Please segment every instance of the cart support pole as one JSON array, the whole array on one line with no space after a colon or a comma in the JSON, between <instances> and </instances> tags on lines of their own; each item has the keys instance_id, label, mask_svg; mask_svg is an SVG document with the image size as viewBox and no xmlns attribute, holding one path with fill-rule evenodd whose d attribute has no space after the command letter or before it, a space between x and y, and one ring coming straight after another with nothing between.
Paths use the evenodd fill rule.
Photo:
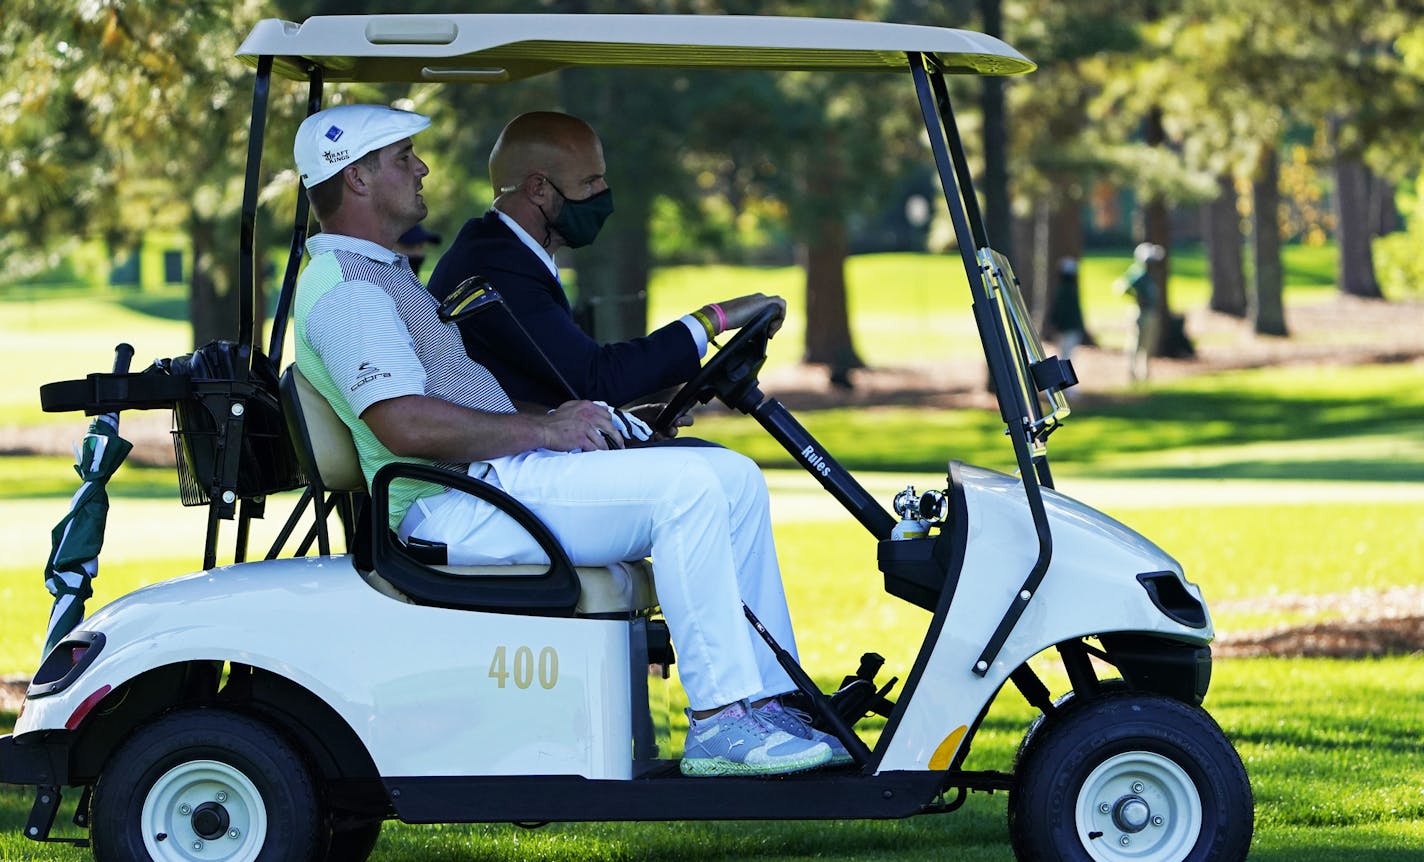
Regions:
<instances>
[{"instance_id":1,"label":"cart support pole","mask_svg":"<svg viewBox=\"0 0 1424 862\"><path fill-rule=\"evenodd\" d=\"M256 219L260 181L260 170L269 90L274 57L262 55L259 59L254 88L242 206L241 210L238 291L239 312L237 341L244 349L241 354L246 361L247 369L251 367L251 350L255 348L255 319L257 311L255 306L256 278L255 254L256 244Z\"/></svg>"},{"instance_id":2,"label":"cart support pole","mask_svg":"<svg viewBox=\"0 0 1424 862\"><path fill-rule=\"evenodd\" d=\"M850 728L832 706L829 701L791 655L774 638L749 607L743 604L744 613L751 624L771 649L779 662L795 684L808 698L815 712L831 729L833 733L845 746L857 766L863 767L867 765L872 755L871 751Z\"/></svg>"},{"instance_id":3,"label":"cart support pole","mask_svg":"<svg viewBox=\"0 0 1424 862\"><path fill-rule=\"evenodd\" d=\"M299 179L292 238L270 334L268 353L276 370L281 371L281 362L286 332L302 255L308 233L309 217L309 201ZM308 117L321 109L323 85L322 70L318 67L313 67L310 72L307 111Z\"/></svg>"},{"instance_id":4,"label":"cart support pole","mask_svg":"<svg viewBox=\"0 0 1424 862\"><path fill-rule=\"evenodd\" d=\"M931 77L922 54L912 53L908 56L923 118L960 249L974 303L973 309L994 383L1001 416L1008 426L1039 545L1036 561L970 672L984 678L1045 577L1052 555L1052 538L1028 442L1018 426L1028 414L1016 391L1005 383L1010 377L1009 357L1004 353L1009 341L1002 322L990 309L995 300L989 295L976 255L963 240L971 236L975 242L988 243L979 215L967 163L941 73Z\"/></svg>"}]
</instances>

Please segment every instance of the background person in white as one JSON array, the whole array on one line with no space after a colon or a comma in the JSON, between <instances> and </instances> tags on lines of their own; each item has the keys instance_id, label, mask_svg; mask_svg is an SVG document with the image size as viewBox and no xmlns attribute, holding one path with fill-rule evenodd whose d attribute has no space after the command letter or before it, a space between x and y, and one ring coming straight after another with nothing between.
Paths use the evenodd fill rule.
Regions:
<instances>
[{"instance_id":1,"label":"background person in white","mask_svg":"<svg viewBox=\"0 0 1424 862\"><path fill-rule=\"evenodd\" d=\"M588 401L569 401L551 412L520 413L487 369L466 357L456 326L439 321L436 301L417 280L403 256L391 250L400 235L427 215L420 189L428 167L415 155L410 137L430 124L422 115L357 104L329 109L305 119L298 132L293 152L322 232L308 241L310 260L299 281L295 309L298 365L351 429L367 479L391 459L419 460L455 466L507 490L541 517L577 564L601 565L654 554L657 595L679 652L679 671L692 707L682 770L695 775L782 773L822 766L832 759L831 739L787 717L773 698L795 687L746 621L740 605L745 602L789 650L795 647L772 540L765 483L754 463L727 449L624 449L607 409ZM400 534L445 543L452 563L544 561L545 557L526 533L491 505L459 492L414 488L391 496L392 525Z\"/></svg>"}]
</instances>

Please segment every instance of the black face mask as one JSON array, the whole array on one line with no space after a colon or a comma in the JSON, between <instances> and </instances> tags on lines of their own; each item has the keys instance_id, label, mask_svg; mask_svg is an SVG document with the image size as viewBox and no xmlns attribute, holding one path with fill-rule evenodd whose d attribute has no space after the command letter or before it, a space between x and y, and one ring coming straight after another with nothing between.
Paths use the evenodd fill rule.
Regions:
<instances>
[{"instance_id":1,"label":"black face mask","mask_svg":"<svg viewBox=\"0 0 1424 862\"><path fill-rule=\"evenodd\" d=\"M614 211L611 189L606 189L581 200L571 200L550 180L549 184L564 198L564 205L557 218L547 223L563 237L567 245L574 248L586 246L594 241L607 217Z\"/></svg>"}]
</instances>

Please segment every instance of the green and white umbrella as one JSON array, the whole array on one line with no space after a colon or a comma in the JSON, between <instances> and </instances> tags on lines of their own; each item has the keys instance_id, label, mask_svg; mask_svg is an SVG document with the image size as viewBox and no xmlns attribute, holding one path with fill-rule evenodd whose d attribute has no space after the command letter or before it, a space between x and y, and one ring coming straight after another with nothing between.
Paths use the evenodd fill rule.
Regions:
<instances>
[{"instance_id":1,"label":"green and white umbrella","mask_svg":"<svg viewBox=\"0 0 1424 862\"><path fill-rule=\"evenodd\" d=\"M118 435L118 413L96 415L84 439L75 447L76 471L83 482L72 498L69 511L52 531L52 551L46 567L46 587L55 598L48 625L43 655L47 655L53 647L72 631L84 616L84 603L92 594L91 583L98 573L98 556L102 546L108 510L107 482L132 449L132 444Z\"/></svg>"}]
</instances>

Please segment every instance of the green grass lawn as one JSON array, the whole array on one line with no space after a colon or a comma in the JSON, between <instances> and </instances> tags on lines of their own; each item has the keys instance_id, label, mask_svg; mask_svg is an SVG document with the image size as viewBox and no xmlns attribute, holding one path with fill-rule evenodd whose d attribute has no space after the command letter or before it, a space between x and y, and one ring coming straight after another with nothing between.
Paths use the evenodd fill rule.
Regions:
<instances>
[{"instance_id":1,"label":"green grass lawn","mask_svg":"<svg viewBox=\"0 0 1424 862\"><path fill-rule=\"evenodd\" d=\"M1219 661L1207 705L1236 745L1247 765L1256 799L1257 826L1251 859L1269 862L1351 862L1362 857L1387 862L1414 862L1424 851L1424 765L1416 755L1424 724L1418 705L1424 694L1424 657L1416 656L1362 662L1260 659ZM940 856L969 860L1009 860L1004 794L974 794L960 812L888 822L860 821L801 823L557 824L533 831L509 825L431 827L387 824L374 862L429 862L433 860L627 860L669 858L692 860L777 859L893 860L909 862ZM1007 768L1032 711L1012 692L1000 697L977 737L970 764L986 768ZM84 851L35 845L18 835L32 796L15 788L0 789L0 860L82 860ZM72 797L60 823L72 815Z\"/></svg>"},{"instance_id":2,"label":"green grass lawn","mask_svg":"<svg viewBox=\"0 0 1424 862\"><path fill-rule=\"evenodd\" d=\"M154 359L179 356L192 350L184 290L171 287L143 293L117 289L82 293L71 289L13 288L0 292L0 366L9 370L0 390L0 425L54 424L63 418L39 411L39 385L111 368L114 344L126 340L136 348L134 368L141 369ZM958 255L877 254L852 257L847 263L848 304L856 347L862 359L874 367L922 361L928 356L979 361L980 350ZM797 267L675 266L654 271L649 291L649 321L657 326L709 301L756 292L785 295L791 307L786 325L769 360L772 368L798 362L805 327L804 277ZM1129 305L1111 286L1129 262L1129 251L1118 253L1092 253L1082 263L1082 300L1090 329L1121 327ZM1314 302L1333 296L1334 249L1291 246L1284 251L1290 302ZM1181 249L1173 260L1172 303L1176 310L1204 306L1210 293L1200 249Z\"/></svg>"},{"instance_id":3,"label":"green grass lawn","mask_svg":"<svg viewBox=\"0 0 1424 862\"><path fill-rule=\"evenodd\" d=\"M964 272L959 256L887 253L851 257L846 265L847 301L855 344L860 357L872 367L924 361L926 357L978 360L982 355L972 317ZM649 291L649 322L657 326L713 300L757 292L783 295L789 302L788 320L768 361L772 368L799 361L805 323L804 276L797 267L686 266L658 269L653 275ZM1132 306L1112 285L1132 261L1130 248L1119 253L1095 252L1084 257L1080 271L1081 299L1089 331L1104 331L1123 327ZM1334 297L1334 247L1289 246L1283 251L1289 303L1319 302ZM1185 248L1174 252L1170 302L1175 311L1204 307L1211 293L1200 248ZM1027 268L1026 258L1021 253L1016 269Z\"/></svg>"},{"instance_id":4,"label":"green grass lawn","mask_svg":"<svg viewBox=\"0 0 1424 862\"><path fill-rule=\"evenodd\" d=\"M1156 384L1153 391L1086 398L1050 446L1060 489L1126 522L1169 550L1202 587L1221 633L1307 620L1303 616L1253 609L1251 600L1292 593L1322 595L1418 584L1424 551L1424 367L1397 365L1356 368L1261 369ZM1218 660L1207 704L1245 759L1258 801L1253 859L1281 862L1369 859L1399 862L1424 858L1424 709L1424 653L1369 661L1230 659ZM896 822L627 824L553 825L533 832L513 826L388 826L374 859L392 862L437 860L830 859L917 860L939 855L970 860L1008 860L1004 794L978 795L957 813ZM929 615L883 594L872 541L747 417L704 415L696 431L753 455L768 469L779 550L805 665L824 686L839 680L867 649L887 657L886 675L906 676ZM15 370L0 385L0 425L58 421L53 433L76 437L83 420L39 415L34 394L39 383L103 369L120 338L138 346L136 363L186 352L187 327L170 296L136 309L131 297L0 300L0 359ZM1000 421L984 412L885 408L808 413L799 418L884 502L907 483L941 488L947 457L1012 470ZM64 511L76 480L65 458L0 457L0 676L29 675L35 664L50 601L41 580L51 527ZM861 348L872 363L904 361L930 342L947 357L978 352L956 259L882 255L851 260L851 304ZM91 610L130 590L198 567L205 510L178 507L173 471L127 466L115 478L109 532ZM660 270L652 292L652 320L665 320L712 298L759 291L783 293L799 307L800 280L794 269L701 268ZM976 740L969 768L1006 769L1033 710L1009 690L996 702ZM31 843L19 836L32 796L8 787L0 790L0 860L81 860L86 852ZM1332 296L1333 251L1297 248L1287 252L1292 302ZM1085 259L1082 278L1089 319L1121 319L1122 301L1109 289L1126 256ZM1174 259L1173 303L1181 307L1206 301L1200 256L1185 252ZM270 519L255 525L253 547L264 550L294 498L288 494L269 503ZM0 712L0 732L15 719ZM879 318L871 307L898 309Z\"/></svg>"},{"instance_id":5,"label":"green grass lawn","mask_svg":"<svg viewBox=\"0 0 1424 862\"><path fill-rule=\"evenodd\" d=\"M1424 480L1424 436L1418 432L1424 413L1424 363L1379 366L1314 368L1291 371L1269 367L1159 383L1150 394L1098 395L1075 407L1064 429L1049 440L1055 474L1147 478L1367 481L1416 483ZM915 408L879 407L826 410L808 414L800 420L842 463L853 470L940 471L947 457L1008 470L1013 462L997 413L970 410L930 411ZM694 433L737 449L770 466L794 466L793 459L752 420L724 412L698 414Z\"/></svg>"}]
</instances>

